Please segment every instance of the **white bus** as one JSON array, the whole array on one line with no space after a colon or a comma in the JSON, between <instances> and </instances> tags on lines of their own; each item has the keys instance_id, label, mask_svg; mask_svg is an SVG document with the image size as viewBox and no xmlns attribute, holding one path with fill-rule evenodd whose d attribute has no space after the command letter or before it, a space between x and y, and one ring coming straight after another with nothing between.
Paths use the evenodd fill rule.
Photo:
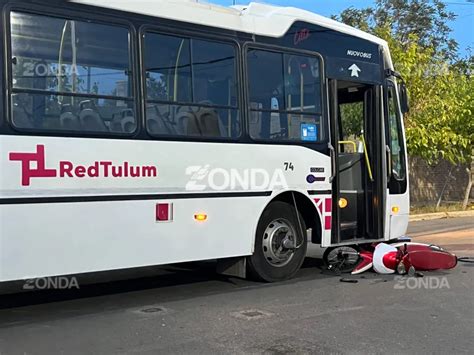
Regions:
<instances>
[{"instance_id":1,"label":"white bus","mask_svg":"<svg viewBox=\"0 0 474 355\"><path fill-rule=\"evenodd\" d=\"M218 260L218 272L243 276L250 274L269 283L290 278L300 269L310 242L325 247L396 239L406 233L409 210L406 149L402 116L407 110L406 92L402 83L398 84L386 42L369 34L306 11L254 3L226 8L192 1L92 0L52 1L0 0L2 41L0 77L0 282L99 272L202 260Z\"/></svg>"}]
</instances>

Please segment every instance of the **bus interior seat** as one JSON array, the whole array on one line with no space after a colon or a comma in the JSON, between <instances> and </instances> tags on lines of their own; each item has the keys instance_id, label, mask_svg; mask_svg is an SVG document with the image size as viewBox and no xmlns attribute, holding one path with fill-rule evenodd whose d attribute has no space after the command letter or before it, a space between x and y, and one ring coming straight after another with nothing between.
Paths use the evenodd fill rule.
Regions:
<instances>
[{"instance_id":1,"label":"bus interior seat","mask_svg":"<svg viewBox=\"0 0 474 355\"><path fill-rule=\"evenodd\" d=\"M122 124L123 132L128 133L132 133L135 131L136 127L136 123L133 110L129 109L122 111L122 118L121 122Z\"/></svg>"},{"instance_id":2,"label":"bus interior seat","mask_svg":"<svg viewBox=\"0 0 474 355\"><path fill-rule=\"evenodd\" d=\"M70 104L63 104L61 107L61 111L59 119L61 129L68 130L78 130L80 127L79 119L78 118L72 111L72 105Z\"/></svg>"},{"instance_id":3,"label":"bus interior seat","mask_svg":"<svg viewBox=\"0 0 474 355\"><path fill-rule=\"evenodd\" d=\"M210 137L221 137L222 135L219 122L219 117L217 112L215 109L206 107L201 107L196 115L196 121L201 136Z\"/></svg>"},{"instance_id":4,"label":"bus interior seat","mask_svg":"<svg viewBox=\"0 0 474 355\"><path fill-rule=\"evenodd\" d=\"M121 123L122 115L121 113L113 113L112 118L112 120L109 127L112 132L122 133L123 132L123 128Z\"/></svg>"},{"instance_id":5,"label":"bus interior seat","mask_svg":"<svg viewBox=\"0 0 474 355\"><path fill-rule=\"evenodd\" d=\"M93 101L89 100L85 100L80 103L80 111L79 118L83 129L91 131L100 132L107 131L107 127L106 127L104 122L97 111L96 107Z\"/></svg>"},{"instance_id":6,"label":"bus interior seat","mask_svg":"<svg viewBox=\"0 0 474 355\"><path fill-rule=\"evenodd\" d=\"M126 109L119 112L113 114L113 118L110 124L111 131L121 133L133 133L136 127L136 124L133 109Z\"/></svg>"},{"instance_id":7,"label":"bus interior seat","mask_svg":"<svg viewBox=\"0 0 474 355\"><path fill-rule=\"evenodd\" d=\"M201 136L198 125L197 118L195 114L191 109L187 111L181 109L177 114L176 119L179 129L180 134L194 136Z\"/></svg>"},{"instance_id":8,"label":"bus interior seat","mask_svg":"<svg viewBox=\"0 0 474 355\"><path fill-rule=\"evenodd\" d=\"M156 110L157 110L156 105L147 105L146 110L146 117L147 129L150 133L155 134L161 133L160 132L160 127L158 121L158 116Z\"/></svg>"},{"instance_id":9,"label":"bus interior seat","mask_svg":"<svg viewBox=\"0 0 474 355\"><path fill-rule=\"evenodd\" d=\"M13 119L15 126L22 128L34 128L34 125L31 119L29 114L26 111L24 107L20 107L18 104L14 104L13 107Z\"/></svg>"},{"instance_id":10,"label":"bus interior seat","mask_svg":"<svg viewBox=\"0 0 474 355\"><path fill-rule=\"evenodd\" d=\"M148 105L146 110L147 126L150 133L155 134L163 134L176 135L175 123L166 118L171 114L168 112L161 112L157 105Z\"/></svg>"},{"instance_id":11,"label":"bus interior seat","mask_svg":"<svg viewBox=\"0 0 474 355\"><path fill-rule=\"evenodd\" d=\"M262 108L263 106L261 103L257 102L250 102L250 106L249 127L249 132L252 137L261 137L262 131L262 112L260 111L255 111L253 110L258 110Z\"/></svg>"}]
</instances>

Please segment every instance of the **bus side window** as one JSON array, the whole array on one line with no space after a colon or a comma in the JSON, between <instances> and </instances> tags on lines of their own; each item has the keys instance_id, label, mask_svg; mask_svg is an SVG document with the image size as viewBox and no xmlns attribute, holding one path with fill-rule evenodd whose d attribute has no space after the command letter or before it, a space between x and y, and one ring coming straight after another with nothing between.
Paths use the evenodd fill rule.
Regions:
<instances>
[{"instance_id":1,"label":"bus side window","mask_svg":"<svg viewBox=\"0 0 474 355\"><path fill-rule=\"evenodd\" d=\"M11 16L11 47L12 57L11 64L12 74L11 121L16 128L38 131L64 131L80 133L101 133L132 134L136 129L135 108L133 94L133 73L130 61L129 38L129 30L124 27L87 22L64 18L36 15L12 11Z\"/></svg>"},{"instance_id":2,"label":"bus side window","mask_svg":"<svg viewBox=\"0 0 474 355\"><path fill-rule=\"evenodd\" d=\"M240 134L240 118L237 81L236 76L236 49L231 44L151 32L145 32L144 49L147 100L146 121L148 133L153 136L171 136L221 138L237 138Z\"/></svg>"},{"instance_id":3,"label":"bus side window","mask_svg":"<svg viewBox=\"0 0 474 355\"><path fill-rule=\"evenodd\" d=\"M5 86L4 88L3 73L3 68L0 68L0 128L4 126L6 118L4 102L4 98L5 92L4 93ZM0 51L0 63L4 63L3 51ZM2 32L1 28L0 30L0 34Z\"/></svg>"},{"instance_id":4,"label":"bus side window","mask_svg":"<svg viewBox=\"0 0 474 355\"><path fill-rule=\"evenodd\" d=\"M303 55L298 55L268 50L250 49L247 54L247 78L249 86L250 112L250 134L253 139L260 140L270 140L296 142L320 142L327 138L323 128L321 106L322 106L319 58Z\"/></svg>"}]
</instances>

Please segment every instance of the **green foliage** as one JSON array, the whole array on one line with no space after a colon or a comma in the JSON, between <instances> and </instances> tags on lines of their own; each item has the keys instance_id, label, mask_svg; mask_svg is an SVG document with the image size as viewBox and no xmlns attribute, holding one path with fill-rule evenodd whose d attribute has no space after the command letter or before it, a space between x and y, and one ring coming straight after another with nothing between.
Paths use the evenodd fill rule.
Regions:
<instances>
[{"instance_id":1,"label":"green foliage","mask_svg":"<svg viewBox=\"0 0 474 355\"><path fill-rule=\"evenodd\" d=\"M364 115L364 111L363 102L356 102L354 103L348 103L340 105L340 113L342 124L343 133L345 137L355 137L360 136L363 129Z\"/></svg>"},{"instance_id":2,"label":"green foliage","mask_svg":"<svg viewBox=\"0 0 474 355\"><path fill-rule=\"evenodd\" d=\"M364 9L356 9L352 7L343 11L339 16L333 17L340 21L365 31L372 32L378 28L382 28L389 29L389 34L403 45L409 45L416 37L416 43L422 47L430 47L434 48L436 52L442 54L448 58L453 58L456 56L457 44L450 36L451 30L447 22L454 20L456 15L447 10L445 3L440 0L375 0L375 7L371 7Z\"/></svg>"},{"instance_id":3,"label":"green foliage","mask_svg":"<svg viewBox=\"0 0 474 355\"><path fill-rule=\"evenodd\" d=\"M375 7L359 10L352 8L345 10L337 19L383 38L388 42L395 68L402 74L407 85L410 97L410 111L405 117L407 144L410 154L419 156L432 163L442 158L455 163L462 163L470 160L474 139L474 83L472 76L474 72L474 57L463 59L456 58L457 43L450 37L450 30L447 22L453 19L454 15L446 10L445 4L438 0L431 1L427 0L377 0Z\"/></svg>"}]
</instances>

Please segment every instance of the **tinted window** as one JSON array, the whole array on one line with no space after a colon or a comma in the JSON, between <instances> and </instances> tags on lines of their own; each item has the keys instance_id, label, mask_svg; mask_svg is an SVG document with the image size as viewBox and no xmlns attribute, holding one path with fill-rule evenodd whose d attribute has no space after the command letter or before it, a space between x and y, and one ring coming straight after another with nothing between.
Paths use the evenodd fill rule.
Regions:
<instances>
[{"instance_id":1,"label":"tinted window","mask_svg":"<svg viewBox=\"0 0 474 355\"><path fill-rule=\"evenodd\" d=\"M225 44L200 40L192 40L193 63L192 63L194 86L194 102L223 106L228 106L237 107L237 94L235 58L235 50L233 46Z\"/></svg>"},{"instance_id":2,"label":"tinted window","mask_svg":"<svg viewBox=\"0 0 474 355\"><path fill-rule=\"evenodd\" d=\"M238 100L236 74L236 54L234 46L222 43L153 33L146 33L144 42L147 98L148 98L146 114L148 131L153 135L161 135L227 138L240 136L240 115L238 109Z\"/></svg>"},{"instance_id":3,"label":"tinted window","mask_svg":"<svg viewBox=\"0 0 474 355\"><path fill-rule=\"evenodd\" d=\"M390 142L391 158L392 165L391 168L393 177L398 180L404 180L406 176L402 141L403 141L401 122L401 118L398 101L394 85L389 85L388 96L388 104L389 118L388 116Z\"/></svg>"},{"instance_id":4,"label":"tinted window","mask_svg":"<svg viewBox=\"0 0 474 355\"><path fill-rule=\"evenodd\" d=\"M284 55L285 85L286 109L290 111L308 112L315 113L321 113L321 84L319 74L319 60L311 57L294 55Z\"/></svg>"},{"instance_id":5,"label":"tinted window","mask_svg":"<svg viewBox=\"0 0 474 355\"><path fill-rule=\"evenodd\" d=\"M325 139L325 133L322 125L321 104L321 88L319 59L307 56L289 54L253 49L248 51L248 73L250 108L250 133L253 138L260 139L270 139L315 142Z\"/></svg>"},{"instance_id":6,"label":"tinted window","mask_svg":"<svg viewBox=\"0 0 474 355\"><path fill-rule=\"evenodd\" d=\"M160 100L174 102L192 102L192 97L191 82L190 45L189 40L184 38L155 34L147 34L145 38L145 57L147 92L147 97L152 100Z\"/></svg>"},{"instance_id":7,"label":"tinted window","mask_svg":"<svg viewBox=\"0 0 474 355\"><path fill-rule=\"evenodd\" d=\"M6 118L4 108L5 110L4 103L4 89L3 72L3 68L0 68L0 127L2 127L5 123ZM0 51L0 63L4 63L3 51ZM0 28L0 36L3 35L3 28Z\"/></svg>"},{"instance_id":8,"label":"tinted window","mask_svg":"<svg viewBox=\"0 0 474 355\"><path fill-rule=\"evenodd\" d=\"M256 50L250 50L248 54L248 68L250 96L250 101L260 108L264 109L285 110L284 85L284 72L283 55L280 53Z\"/></svg>"},{"instance_id":9,"label":"tinted window","mask_svg":"<svg viewBox=\"0 0 474 355\"><path fill-rule=\"evenodd\" d=\"M72 20L13 12L11 16L12 82L13 91L12 104L13 124L20 128L58 130L69 130L87 132L131 133L136 127L132 94L132 80L129 51L129 33L127 29L119 27Z\"/></svg>"}]
</instances>

